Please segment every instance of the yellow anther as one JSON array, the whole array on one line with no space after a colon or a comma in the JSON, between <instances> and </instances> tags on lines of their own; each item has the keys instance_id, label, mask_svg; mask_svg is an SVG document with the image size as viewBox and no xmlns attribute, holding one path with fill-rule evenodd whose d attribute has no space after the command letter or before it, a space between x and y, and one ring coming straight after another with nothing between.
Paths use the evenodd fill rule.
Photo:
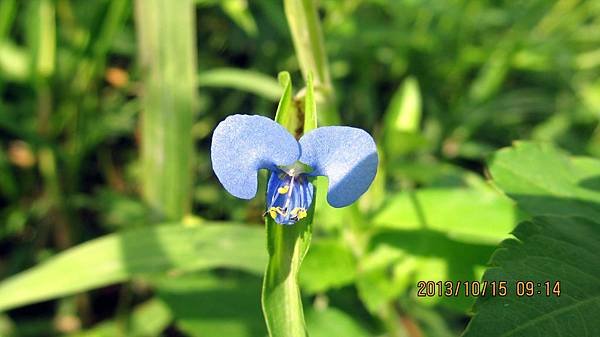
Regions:
<instances>
[{"instance_id":1,"label":"yellow anther","mask_svg":"<svg viewBox=\"0 0 600 337\"><path fill-rule=\"evenodd\" d=\"M281 207L270 207L268 211L269 215L274 219L276 218L277 214L284 216L287 215Z\"/></svg>"},{"instance_id":2,"label":"yellow anther","mask_svg":"<svg viewBox=\"0 0 600 337\"><path fill-rule=\"evenodd\" d=\"M278 190L277 190L279 194L285 194L289 191L289 187L288 185L284 185L284 186L278 188Z\"/></svg>"},{"instance_id":3,"label":"yellow anther","mask_svg":"<svg viewBox=\"0 0 600 337\"><path fill-rule=\"evenodd\" d=\"M306 217L307 215L307 210L304 208L296 207L291 211L291 215L298 218L298 219L302 219Z\"/></svg>"}]
</instances>

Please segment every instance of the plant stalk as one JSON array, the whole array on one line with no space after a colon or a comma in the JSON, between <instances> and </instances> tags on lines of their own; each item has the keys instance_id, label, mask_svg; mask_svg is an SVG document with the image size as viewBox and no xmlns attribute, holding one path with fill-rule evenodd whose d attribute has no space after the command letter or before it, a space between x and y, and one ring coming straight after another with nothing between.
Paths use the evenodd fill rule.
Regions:
<instances>
[{"instance_id":1,"label":"plant stalk","mask_svg":"<svg viewBox=\"0 0 600 337\"><path fill-rule=\"evenodd\" d=\"M191 209L192 163L193 143L192 130L193 114L196 101L196 80L195 10L192 0L136 0L135 11L140 63L143 79L141 131L142 161L142 181L143 197L153 210L156 220L179 220Z\"/></svg>"},{"instance_id":2,"label":"plant stalk","mask_svg":"<svg viewBox=\"0 0 600 337\"><path fill-rule=\"evenodd\" d=\"M340 118L335 105L335 93L331 80L329 68L322 30L314 0L284 0L284 7L286 16L299 64L305 81L308 82L309 74L313 77L316 101L317 101L320 120L319 125L336 125L340 123Z\"/></svg>"}]
</instances>

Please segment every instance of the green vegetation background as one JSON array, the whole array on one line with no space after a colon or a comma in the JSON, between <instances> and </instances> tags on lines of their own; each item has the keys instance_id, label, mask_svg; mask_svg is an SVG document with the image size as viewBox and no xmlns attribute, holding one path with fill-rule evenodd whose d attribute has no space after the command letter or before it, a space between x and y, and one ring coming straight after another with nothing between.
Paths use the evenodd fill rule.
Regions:
<instances>
[{"instance_id":1,"label":"green vegetation background","mask_svg":"<svg viewBox=\"0 0 600 337\"><path fill-rule=\"evenodd\" d=\"M289 71L297 90L304 82L281 1L197 0L191 5L156 12L169 19L167 35L128 0L1 0L0 11L0 280L0 336L266 336L260 305L261 275L267 260L262 215L265 199L260 195L250 202L233 198L222 189L211 170L209 153L211 132L219 121L234 113L262 114L273 118L281 91L276 76L281 71ZM591 0L528 1L322 0L318 5L334 95L333 111L339 111L340 124L364 128L377 139L382 163L372 188L356 205L339 210L320 203L315 214L313 243L299 275L310 336L459 336L465 328L472 312L473 296L417 298L416 285L419 280L479 280L495 249L525 215L490 182L487 160L497 150L517 140L545 141L576 155L600 156L600 2ZM170 151L168 159L193 167L193 182L180 187L176 171L158 189L178 189L182 204L191 195L191 206L181 222L153 226L166 216L140 195L156 178L153 170L142 163L144 136L139 119L142 109L164 109L154 103L164 97L193 96L173 111L188 110L194 150ZM152 82L144 71L145 53L159 55L172 63L194 61L190 73L168 73L169 77ZM175 37L190 33L197 45L191 56ZM19 280L9 278L35 265L46 268ZM186 91L186 80L198 89L193 95ZM52 258L65 250L69 255L62 260ZM181 220L181 215L167 214L166 219ZM99 236L104 239L72 249ZM165 43L153 50L152 40Z\"/></svg>"}]
</instances>

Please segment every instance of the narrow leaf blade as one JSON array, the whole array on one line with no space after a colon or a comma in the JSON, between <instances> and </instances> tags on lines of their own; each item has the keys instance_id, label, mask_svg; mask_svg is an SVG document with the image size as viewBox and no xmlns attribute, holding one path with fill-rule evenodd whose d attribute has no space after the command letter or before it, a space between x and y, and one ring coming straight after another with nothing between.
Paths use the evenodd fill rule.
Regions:
<instances>
[{"instance_id":1,"label":"narrow leaf blade","mask_svg":"<svg viewBox=\"0 0 600 337\"><path fill-rule=\"evenodd\" d=\"M173 225L165 225L113 234L88 242L68 250L40 265L4 280L0 285L0 311L28 304L71 294L124 281L138 275L161 273L176 271L202 270L218 267L227 267L245 270L257 274L263 273L265 261L263 232L260 228L212 223L196 227L188 227Z\"/></svg>"}]
</instances>

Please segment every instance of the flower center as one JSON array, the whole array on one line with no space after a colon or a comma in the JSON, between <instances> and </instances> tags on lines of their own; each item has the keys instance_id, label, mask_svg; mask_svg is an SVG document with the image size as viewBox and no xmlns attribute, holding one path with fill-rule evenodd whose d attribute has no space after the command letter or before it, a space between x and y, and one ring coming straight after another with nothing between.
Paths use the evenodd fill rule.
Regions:
<instances>
[{"instance_id":1,"label":"flower center","mask_svg":"<svg viewBox=\"0 0 600 337\"><path fill-rule=\"evenodd\" d=\"M308 210L312 204L314 189L302 167L292 165L277 171L271 172L267 189L267 209L264 216L268 215L278 223L291 225L305 218L308 214Z\"/></svg>"}]
</instances>

